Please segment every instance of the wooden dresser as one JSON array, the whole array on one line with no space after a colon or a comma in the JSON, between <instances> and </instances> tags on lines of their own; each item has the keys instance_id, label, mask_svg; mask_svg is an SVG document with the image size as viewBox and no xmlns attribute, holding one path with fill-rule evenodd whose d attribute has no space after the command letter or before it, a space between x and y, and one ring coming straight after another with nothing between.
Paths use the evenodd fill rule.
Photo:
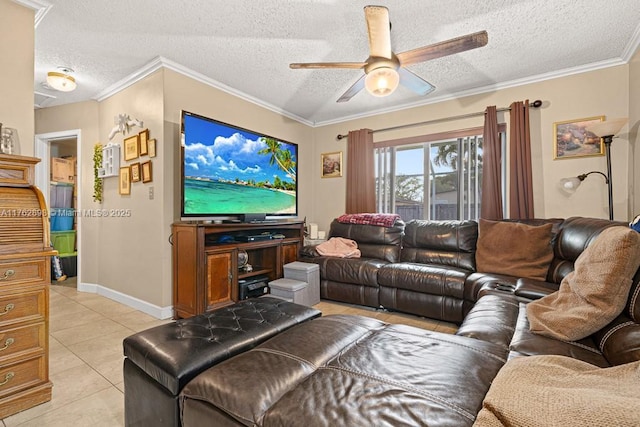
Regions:
<instances>
[{"instance_id":1,"label":"wooden dresser","mask_svg":"<svg viewBox=\"0 0 640 427\"><path fill-rule=\"evenodd\" d=\"M49 246L49 225L48 214L42 193L34 185L34 168L39 159L22 156L0 154L0 419L50 400L52 387L48 373L49 288L51 277L50 256L56 254Z\"/></svg>"}]
</instances>

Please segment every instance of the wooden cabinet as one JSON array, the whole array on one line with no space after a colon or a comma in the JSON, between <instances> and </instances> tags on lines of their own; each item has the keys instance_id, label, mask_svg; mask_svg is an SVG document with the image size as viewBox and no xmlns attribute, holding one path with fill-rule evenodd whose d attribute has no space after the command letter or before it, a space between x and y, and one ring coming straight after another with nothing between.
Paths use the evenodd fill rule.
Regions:
<instances>
[{"instance_id":1,"label":"wooden cabinet","mask_svg":"<svg viewBox=\"0 0 640 427\"><path fill-rule=\"evenodd\" d=\"M50 400L52 386L48 376L48 351L50 256L56 253L49 248L49 228L48 213L41 192L33 186L34 168L39 159L29 157L0 154L0 419Z\"/></svg>"},{"instance_id":2,"label":"wooden cabinet","mask_svg":"<svg viewBox=\"0 0 640 427\"><path fill-rule=\"evenodd\" d=\"M173 306L175 318L183 318L192 316L224 306L232 304L238 300L238 280L261 275L267 276L270 281L283 277L283 265L297 260L303 239L303 221L287 221L241 224L214 224L182 221L172 224ZM239 253L246 256L250 269L240 269L238 263Z\"/></svg>"}]
</instances>

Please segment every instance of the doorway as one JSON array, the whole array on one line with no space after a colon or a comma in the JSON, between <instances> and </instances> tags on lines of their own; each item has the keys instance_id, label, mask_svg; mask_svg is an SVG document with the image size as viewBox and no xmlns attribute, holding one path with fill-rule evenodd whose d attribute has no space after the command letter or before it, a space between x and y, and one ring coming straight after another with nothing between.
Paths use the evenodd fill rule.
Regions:
<instances>
[{"instance_id":1,"label":"doorway","mask_svg":"<svg viewBox=\"0 0 640 427\"><path fill-rule=\"evenodd\" d=\"M52 283L67 286L77 287L81 283L81 240L82 226L81 191L82 185L81 172L81 131L79 129L52 133L40 134L35 136L35 156L42 160L35 167L35 185L41 189L50 213L50 239L54 247L59 253L59 259L62 270L62 275L56 274L52 277Z\"/></svg>"}]
</instances>

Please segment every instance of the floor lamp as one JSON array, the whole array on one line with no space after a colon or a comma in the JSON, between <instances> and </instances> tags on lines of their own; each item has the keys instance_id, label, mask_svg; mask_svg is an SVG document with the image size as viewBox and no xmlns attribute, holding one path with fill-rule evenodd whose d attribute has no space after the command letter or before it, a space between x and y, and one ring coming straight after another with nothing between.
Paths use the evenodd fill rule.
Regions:
<instances>
[{"instance_id":1,"label":"floor lamp","mask_svg":"<svg viewBox=\"0 0 640 427\"><path fill-rule=\"evenodd\" d=\"M597 171L592 171L573 178L566 178L561 180L561 184L563 188L569 191L574 191L587 176L591 174L596 173L603 175L608 186L609 214L609 219L613 221L613 197L612 182L611 167L610 146L613 139L627 122L629 118L620 118L597 123L586 127L586 130L597 136L601 137L605 147L605 151L607 167L607 174Z\"/></svg>"}]
</instances>

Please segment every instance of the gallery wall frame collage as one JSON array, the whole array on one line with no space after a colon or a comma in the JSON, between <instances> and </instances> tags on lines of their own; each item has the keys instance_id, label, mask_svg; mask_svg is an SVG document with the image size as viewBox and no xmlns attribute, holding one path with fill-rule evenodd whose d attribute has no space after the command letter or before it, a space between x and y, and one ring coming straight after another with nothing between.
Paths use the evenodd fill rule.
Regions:
<instances>
[{"instance_id":1,"label":"gallery wall frame collage","mask_svg":"<svg viewBox=\"0 0 640 427\"><path fill-rule=\"evenodd\" d=\"M145 183L149 183L153 181L152 166L152 158L156 157L156 147L157 143L156 139L150 139L149 129L145 129L140 132L124 139L124 158L125 162L129 162L133 161L133 163L120 167L119 174L119 194L124 195L130 195L132 183L140 182Z\"/></svg>"}]
</instances>

